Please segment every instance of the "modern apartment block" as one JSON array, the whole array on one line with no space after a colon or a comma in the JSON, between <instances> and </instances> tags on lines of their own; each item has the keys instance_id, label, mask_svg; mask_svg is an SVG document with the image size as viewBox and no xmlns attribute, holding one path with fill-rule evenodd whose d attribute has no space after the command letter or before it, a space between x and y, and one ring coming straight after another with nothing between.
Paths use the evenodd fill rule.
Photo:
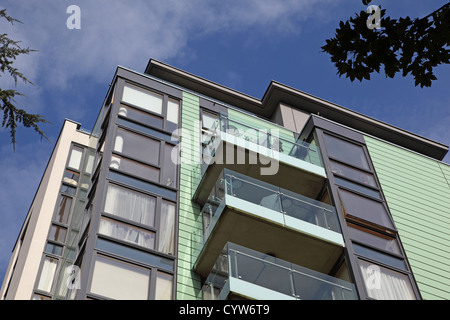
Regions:
<instances>
[{"instance_id":1,"label":"modern apartment block","mask_svg":"<svg viewBox=\"0 0 450 320\"><path fill-rule=\"evenodd\" d=\"M450 299L450 165L441 161L449 150L446 146L276 82L271 82L261 100L151 59L144 74L118 66L92 132L81 131L79 125L69 120L65 122L15 245L1 291L1 299L148 299L207 300L214 299L321 300Z\"/></svg>"}]
</instances>

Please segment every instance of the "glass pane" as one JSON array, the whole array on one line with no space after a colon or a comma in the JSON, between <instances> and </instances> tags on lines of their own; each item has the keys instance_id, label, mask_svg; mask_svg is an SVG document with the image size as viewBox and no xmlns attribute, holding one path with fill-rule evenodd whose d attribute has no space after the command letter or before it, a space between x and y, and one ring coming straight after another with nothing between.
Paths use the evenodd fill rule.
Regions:
<instances>
[{"instance_id":1,"label":"glass pane","mask_svg":"<svg viewBox=\"0 0 450 320\"><path fill-rule=\"evenodd\" d=\"M73 168L71 169L79 170L80 168L81 160L83 153L83 149L75 146L73 146L71 151L69 160L68 167Z\"/></svg>"},{"instance_id":2,"label":"glass pane","mask_svg":"<svg viewBox=\"0 0 450 320\"><path fill-rule=\"evenodd\" d=\"M351 239L363 243L365 243L380 249L397 254L401 253L396 239L391 236L386 235L375 231L352 224L348 223L348 229L347 229Z\"/></svg>"},{"instance_id":3,"label":"glass pane","mask_svg":"<svg viewBox=\"0 0 450 320\"><path fill-rule=\"evenodd\" d=\"M168 131L172 131L174 130L178 127L179 109L179 101L171 99L168 99L167 112L167 121L168 121L166 130L167 129Z\"/></svg>"},{"instance_id":4,"label":"glass pane","mask_svg":"<svg viewBox=\"0 0 450 320\"><path fill-rule=\"evenodd\" d=\"M73 187L63 184L60 189L60 190L62 193L66 193L71 195L75 195L76 191L76 189L77 188Z\"/></svg>"},{"instance_id":5,"label":"glass pane","mask_svg":"<svg viewBox=\"0 0 450 320\"><path fill-rule=\"evenodd\" d=\"M129 106L121 105L119 109L119 111L118 115L143 123L152 127L156 127L160 129L162 129L163 125L163 118L130 107Z\"/></svg>"},{"instance_id":6,"label":"glass pane","mask_svg":"<svg viewBox=\"0 0 450 320\"><path fill-rule=\"evenodd\" d=\"M160 114L162 113L162 103L163 99L162 95L134 86L128 85L124 86L122 101L126 102L131 104L142 108L146 110Z\"/></svg>"},{"instance_id":7,"label":"glass pane","mask_svg":"<svg viewBox=\"0 0 450 320\"><path fill-rule=\"evenodd\" d=\"M59 204L57 209L56 220L58 222L62 223L67 224L72 202L72 198L62 195L59 200Z\"/></svg>"},{"instance_id":8,"label":"glass pane","mask_svg":"<svg viewBox=\"0 0 450 320\"><path fill-rule=\"evenodd\" d=\"M339 193L343 206L345 213L354 217L358 218L389 228L393 229L392 223L388 216L388 213L384 207L382 203L353 193L340 188Z\"/></svg>"},{"instance_id":9,"label":"glass pane","mask_svg":"<svg viewBox=\"0 0 450 320\"><path fill-rule=\"evenodd\" d=\"M136 227L110 219L103 217L100 219L99 233L121 240L133 243L144 247L150 249L154 249L155 233Z\"/></svg>"},{"instance_id":10,"label":"glass pane","mask_svg":"<svg viewBox=\"0 0 450 320\"><path fill-rule=\"evenodd\" d=\"M175 204L167 201L162 201L160 220L159 251L169 254L174 255L174 242L175 220Z\"/></svg>"},{"instance_id":11,"label":"glass pane","mask_svg":"<svg viewBox=\"0 0 450 320\"><path fill-rule=\"evenodd\" d=\"M97 248L100 250L105 251L124 257L140 262L173 272L174 270L174 260L166 258L138 249L125 245L110 241L105 239L99 238L97 241Z\"/></svg>"},{"instance_id":12,"label":"glass pane","mask_svg":"<svg viewBox=\"0 0 450 320\"><path fill-rule=\"evenodd\" d=\"M104 211L108 213L146 225L150 226L154 226L154 222L156 198L111 184L108 187Z\"/></svg>"},{"instance_id":13,"label":"glass pane","mask_svg":"<svg viewBox=\"0 0 450 320\"><path fill-rule=\"evenodd\" d=\"M63 248L62 246L51 243L47 243L45 250L46 253L54 254L60 256L62 255Z\"/></svg>"},{"instance_id":14,"label":"glass pane","mask_svg":"<svg viewBox=\"0 0 450 320\"><path fill-rule=\"evenodd\" d=\"M156 286L155 299L158 300L170 300L172 299L173 277L172 275L158 271L157 273Z\"/></svg>"},{"instance_id":15,"label":"glass pane","mask_svg":"<svg viewBox=\"0 0 450 320\"><path fill-rule=\"evenodd\" d=\"M177 187L176 181L177 182L176 175L177 177L177 158L173 159L172 157L176 157L177 150L177 146L172 146L166 143L164 150L164 155L163 174L161 184L175 188Z\"/></svg>"},{"instance_id":16,"label":"glass pane","mask_svg":"<svg viewBox=\"0 0 450 320\"><path fill-rule=\"evenodd\" d=\"M216 114L211 113L203 110L202 113L202 127L208 129L215 127L219 120L219 116Z\"/></svg>"},{"instance_id":17,"label":"glass pane","mask_svg":"<svg viewBox=\"0 0 450 320\"><path fill-rule=\"evenodd\" d=\"M138 267L134 265L109 258L97 255L94 267L90 292L118 300L144 300L148 299L150 275L150 270Z\"/></svg>"},{"instance_id":18,"label":"glass pane","mask_svg":"<svg viewBox=\"0 0 450 320\"><path fill-rule=\"evenodd\" d=\"M325 134L324 137L326 144L327 151L329 156L334 158L345 163L361 168L369 170L369 166L362 147L360 146Z\"/></svg>"},{"instance_id":19,"label":"glass pane","mask_svg":"<svg viewBox=\"0 0 450 320\"><path fill-rule=\"evenodd\" d=\"M91 155L89 155L86 157L85 166L85 173L88 174L92 174L93 167L94 163L95 156Z\"/></svg>"},{"instance_id":20,"label":"glass pane","mask_svg":"<svg viewBox=\"0 0 450 320\"><path fill-rule=\"evenodd\" d=\"M351 182L347 180L336 177L335 178L335 182L340 185L342 186L353 190L364 194L381 200L381 196L379 192L364 186Z\"/></svg>"},{"instance_id":21,"label":"glass pane","mask_svg":"<svg viewBox=\"0 0 450 320\"><path fill-rule=\"evenodd\" d=\"M136 176L150 181L159 182L159 169L125 158L119 156L113 155L111 161L110 168L116 169Z\"/></svg>"},{"instance_id":22,"label":"glass pane","mask_svg":"<svg viewBox=\"0 0 450 320\"><path fill-rule=\"evenodd\" d=\"M359 260L360 268L369 297L379 300L415 300L415 296L411 284L407 275L361 260Z\"/></svg>"},{"instance_id":23,"label":"glass pane","mask_svg":"<svg viewBox=\"0 0 450 320\"><path fill-rule=\"evenodd\" d=\"M159 154L160 142L131 132L123 129L118 129L114 147L114 151L119 152L123 154L138 160L148 163L157 165L159 162Z\"/></svg>"},{"instance_id":24,"label":"glass pane","mask_svg":"<svg viewBox=\"0 0 450 320\"><path fill-rule=\"evenodd\" d=\"M63 178L63 182L71 185L76 186L78 185L79 177L79 173L75 172L71 170L65 170Z\"/></svg>"},{"instance_id":25,"label":"glass pane","mask_svg":"<svg viewBox=\"0 0 450 320\"><path fill-rule=\"evenodd\" d=\"M383 263L397 268L406 270L406 268L404 260L383 253L357 244L353 244L353 246L355 253L366 257Z\"/></svg>"},{"instance_id":26,"label":"glass pane","mask_svg":"<svg viewBox=\"0 0 450 320\"><path fill-rule=\"evenodd\" d=\"M57 267L58 263L58 260L53 258L47 257L46 257L44 261L42 270L37 289L47 292L50 292Z\"/></svg>"},{"instance_id":27,"label":"glass pane","mask_svg":"<svg viewBox=\"0 0 450 320\"><path fill-rule=\"evenodd\" d=\"M333 173L334 173L361 183L362 184L374 187L377 187L376 184L374 177L372 174L364 172L364 171L356 169L346 165L330 160L331 169Z\"/></svg>"},{"instance_id":28,"label":"glass pane","mask_svg":"<svg viewBox=\"0 0 450 320\"><path fill-rule=\"evenodd\" d=\"M49 240L57 241L60 242L64 242L67 232L67 228L55 225L52 225L50 231L49 236Z\"/></svg>"}]
</instances>

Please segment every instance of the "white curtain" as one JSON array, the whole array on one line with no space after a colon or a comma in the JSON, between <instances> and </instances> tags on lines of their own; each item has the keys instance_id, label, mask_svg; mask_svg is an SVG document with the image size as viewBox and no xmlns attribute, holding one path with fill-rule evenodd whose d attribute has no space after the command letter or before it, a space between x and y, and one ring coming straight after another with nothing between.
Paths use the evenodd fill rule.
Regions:
<instances>
[{"instance_id":1,"label":"white curtain","mask_svg":"<svg viewBox=\"0 0 450 320\"><path fill-rule=\"evenodd\" d=\"M173 276L162 272L158 271L157 275L156 284L155 300L171 300L172 298Z\"/></svg>"},{"instance_id":2,"label":"white curtain","mask_svg":"<svg viewBox=\"0 0 450 320\"><path fill-rule=\"evenodd\" d=\"M114 221L110 219L103 218L100 222L99 233L110 236L114 238L134 243L139 245L150 249L154 249L154 233L122 223Z\"/></svg>"},{"instance_id":3,"label":"white curtain","mask_svg":"<svg viewBox=\"0 0 450 320\"><path fill-rule=\"evenodd\" d=\"M174 235L175 213L175 204L165 201L163 201L161 206L160 223L159 247L159 251L170 254L174 255Z\"/></svg>"},{"instance_id":4,"label":"white curtain","mask_svg":"<svg viewBox=\"0 0 450 320\"><path fill-rule=\"evenodd\" d=\"M366 262L360 261L360 267L369 297L379 300L411 300L415 299L414 293L412 289L411 285L407 276L398 272Z\"/></svg>"},{"instance_id":5,"label":"white curtain","mask_svg":"<svg viewBox=\"0 0 450 320\"><path fill-rule=\"evenodd\" d=\"M104 211L111 214L150 226L154 226L154 217L156 198L113 185L109 185L105 205Z\"/></svg>"},{"instance_id":6,"label":"white curtain","mask_svg":"<svg viewBox=\"0 0 450 320\"><path fill-rule=\"evenodd\" d=\"M52 285L57 266L58 262L56 259L54 259L47 257L44 261L44 262L39 282L38 287L38 289L46 292L50 292L51 290Z\"/></svg>"}]
</instances>

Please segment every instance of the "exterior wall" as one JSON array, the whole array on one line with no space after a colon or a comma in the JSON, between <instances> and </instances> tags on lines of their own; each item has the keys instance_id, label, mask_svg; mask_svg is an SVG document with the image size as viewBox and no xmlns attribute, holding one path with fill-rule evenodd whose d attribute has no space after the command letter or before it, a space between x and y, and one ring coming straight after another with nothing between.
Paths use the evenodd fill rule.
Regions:
<instances>
[{"instance_id":1,"label":"exterior wall","mask_svg":"<svg viewBox=\"0 0 450 320\"><path fill-rule=\"evenodd\" d=\"M88 135L77 131L78 124L67 120L64 125L34 199L28 216L25 221L24 226L28 225L27 228L22 230L19 239L23 237L23 241L17 241L13 254L17 259L12 259L6 274L5 280L2 289L2 298L10 282L6 299L27 300L31 298L42 258L42 255L51 223L67 159L71 146L71 142L76 142L84 145L88 143Z\"/></svg>"},{"instance_id":2,"label":"exterior wall","mask_svg":"<svg viewBox=\"0 0 450 320\"><path fill-rule=\"evenodd\" d=\"M196 299L202 299L200 278L192 270L193 263L192 258L193 253L192 240L193 234L202 232L202 224L199 205L191 201L193 194L191 176L193 170L197 162L195 158L200 154L199 134L199 129L195 124L200 120L199 98L189 93L183 92L181 125L183 132L181 140L181 156L180 179L179 222L178 255L177 282L177 290L176 299L182 300L185 299L191 300ZM190 141L182 138L187 138L189 136L195 138Z\"/></svg>"},{"instance_id":3,"label":"exterior wall","mask_svg":"<svg viewBox=\"0 0 450 320\"><path fill-rule=\"evenodd\" d=\"M365 136L366 143L385 196L401 238L405 250L423 298L431 300L444 299L450 299L450 279L448 275L450 268L450 166L443 163L379 140Z\"/></svg>"}]
</instances>

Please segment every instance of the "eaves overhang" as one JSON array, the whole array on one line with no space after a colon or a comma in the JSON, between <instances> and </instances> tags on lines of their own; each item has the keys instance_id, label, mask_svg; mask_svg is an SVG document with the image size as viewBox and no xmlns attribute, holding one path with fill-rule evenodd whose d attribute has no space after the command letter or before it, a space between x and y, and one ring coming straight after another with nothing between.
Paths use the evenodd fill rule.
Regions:
<instances>
[{"instance_id":1,"label":"eaves overhang","mask_svg":"<svg viewBox=\"0 0 450 320\"><path fill-rule=\"evenodd\" d=\"M146 68L145 73L182 87L253 113L262 117L271 119L280 102L295 108L317 115L372 136L376 137L438 160L442 160L450 148L443 144L424 137L362 114L275 81L271 81L262 98L258 99L235 90L216 83L151 58Z\"/></svg>"}]
</instances>

